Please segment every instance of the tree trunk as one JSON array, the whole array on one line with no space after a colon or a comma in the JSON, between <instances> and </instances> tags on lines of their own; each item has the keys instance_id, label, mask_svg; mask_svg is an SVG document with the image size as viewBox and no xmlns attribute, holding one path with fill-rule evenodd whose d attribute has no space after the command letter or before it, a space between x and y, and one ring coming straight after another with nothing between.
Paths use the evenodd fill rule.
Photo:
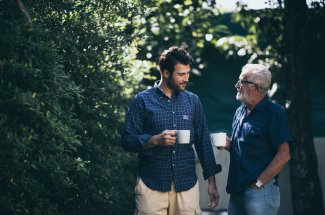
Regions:
<instances>
[{"instance_id":1,"label":"tree trunk","mask_svg":"<svg viewBox=\"0 0 325 215\"><path fill-rule=\"evenodd\" d=\"M308 79L307 72L308 41L306 36L307 20L307 9L306 0L284 0L285 6L284 31L285 47L284 51L285 55L284 66L283 68L285 72L287 86L286 87L286 97L288 108L288 113L289 123L294 136L293 143L291 148L292 156L290 163L290 169L293 205L294 215L301 215L309 214L318 215L324 215L323 199L318 172L318 166L314 147L310 115L310 97L308 85Z\"/></svg>"}]
</instances>

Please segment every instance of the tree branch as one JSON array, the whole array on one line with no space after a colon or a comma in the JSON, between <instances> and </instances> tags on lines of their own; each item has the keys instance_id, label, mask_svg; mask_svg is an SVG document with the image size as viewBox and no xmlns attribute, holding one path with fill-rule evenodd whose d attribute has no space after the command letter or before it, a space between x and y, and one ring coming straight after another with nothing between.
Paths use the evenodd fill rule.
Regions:
<instances>
[{"instance_id":1,"label":"tree branch","mask_svg":"<svg viewBox=\"0 0 325 215\"><path fill-rule=\"evenodd\" d=\"M27 18L29 23L32 24L32 21L27 9L26 8L21 0L17 0L18 5L21 10L25 15Z\"/></svg>"}]
</instances>

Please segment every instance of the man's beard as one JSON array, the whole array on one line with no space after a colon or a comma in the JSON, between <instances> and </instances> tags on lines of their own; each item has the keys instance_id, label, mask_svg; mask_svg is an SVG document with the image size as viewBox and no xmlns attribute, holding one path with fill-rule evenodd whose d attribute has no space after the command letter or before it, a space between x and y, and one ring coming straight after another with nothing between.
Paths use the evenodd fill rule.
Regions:
<instances>
[{"instance_id":1,"label":"man's beard","mask_svg":"<svg viewBox=\"0 0 325 215\"><path fill-rule=\"evenodd\" d=\"M251 97L250 93L246 91L245 94L242 92L238 91L236 95L236 99L239 101L240 101L245 104L250 104L251 102Z\"/></svg>"},{"instance_id":2,"label":"man's beard","mask_svg":"<svg viewBox=\"0 0 325 215\"><path fill-rule=\"evenodd\" d=\"M180 91L180 88L173 82L173 78L171 74L168 78L167 82L167 86L173 91Z\"/></svg>"},{"instance_id":3,"label":"man's beard","mask_svg":"<svg viewBox=\"0 0 325 215\"><path fill-rule=\"evenodd\" d=\"M239 101L242 101L243 95L242 93L238 91L236 95L236 99Z\"/></svg>"}]
</instances>

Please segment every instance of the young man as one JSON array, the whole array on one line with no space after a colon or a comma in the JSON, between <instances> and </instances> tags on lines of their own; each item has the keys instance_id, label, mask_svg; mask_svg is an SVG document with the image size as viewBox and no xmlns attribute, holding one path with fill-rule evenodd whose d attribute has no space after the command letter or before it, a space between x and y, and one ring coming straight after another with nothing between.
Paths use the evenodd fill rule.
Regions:
<instances>
[{"instance_id":1,"label":"young man","mask_svg":"<svg viewBox=\"0 0 325 215\"><path fill-rule=\"evenodd\" d=\"M216 164L211 143L208 129L201 103L197 95L185 90L190 74L190 66L193 60L189 53L182 48L174 46L163 52L159 60L161 79L155 83L154 87L137 94L131 103L126 118L124 132L122 136L122 146L125 150L138 153L138 160L139 166L137 184L135 189L136 199L136 214L151 214L188 215L201 214L199 203L199 190L197 178L195 171L195 152L191 145L194 145L203 170L203 177L208 180L208 191L210 198L209 207L213 208L217 206L219 198L214 175L221 171L221 166ZM176 140L176 130L190 130L190 144L179 144Z\"/></svg>"},{"instance_id":2,"label":"young man","mask_svg":"<svg viewBox=\"0 0 325 215\"><path fill-rule=\"evenodd\" d=\"M230 163L227 187L227 191L230 195L228 210L229 215L275 215L280 205L280 194L276 179L285 164L289 161L290 157L289 143L292 139L289 129L284 109L279 105L272 102L267 98L267 93L271 83L271 73L265 66L257 64L247 64L243 68L235 87L237 91L236 99L243 103L237 110L235 114L232 126L232 133L231 140L228 139L226 149L230 150Z\"/></svg>"}]
</instances>

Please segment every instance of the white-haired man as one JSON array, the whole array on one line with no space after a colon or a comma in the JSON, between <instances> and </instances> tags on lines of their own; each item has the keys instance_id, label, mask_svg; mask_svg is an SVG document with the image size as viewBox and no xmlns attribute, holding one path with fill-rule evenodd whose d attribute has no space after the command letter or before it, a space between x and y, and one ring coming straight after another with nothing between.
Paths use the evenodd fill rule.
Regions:
<instances>
[{"instance_id":1,"label":"white-haired man","mask_svg":"<svg viewBox=\"0 0 325 215\"><path fill-rule=\"evenodd\" d=\"M267 95L271 82L271 73L264 65L256 64L247 64L243 68L235 87L237 91L236 99L243 103L237 110L234 116L232 127L232 137L227 139L227 145L225 148L229 150L230 154L230 162L227 186L227 191L230 195L228 210L230 215L275 215L280 205L280 195L277 183L277 177L284 166L290 159L290 153L289 144L292 139L284 109L279 105L269 100Z\"/></svg>"}]
</instances>

